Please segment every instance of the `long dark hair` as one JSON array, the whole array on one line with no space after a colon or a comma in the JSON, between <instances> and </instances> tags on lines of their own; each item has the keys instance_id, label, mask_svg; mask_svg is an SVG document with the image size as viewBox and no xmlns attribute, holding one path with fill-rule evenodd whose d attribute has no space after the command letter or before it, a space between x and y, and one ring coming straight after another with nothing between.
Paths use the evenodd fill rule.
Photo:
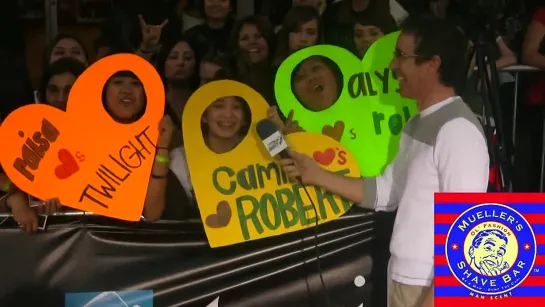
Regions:
<instances>
[{"instance_id":1,"label":"long dark hair","mask_svg":"<svg viewBox=\"0 0 545 307\"><path fill-rule=\"evenodd\" d=\"M318 23L318 43L323 42L323 27L321 17L317 10L309 6L295 6L289 10L285 17L280 30L277 35L278 39L274 57L273 65L278 66L290 55L289 44L289 34L298 31L302 25L316 19Z\"/></svg>"},{"instance_id":2,"label":"long dark hair","mask_svg":"<svg viewBox=\"0 0 545 307\"><path fill-rule=\"evenodd\" d=\"M273 88L274 76L271 64L272 55L272 51L274 47L275 41L274 31L272 26L265 17L255 16L249 16L238 21L234 27L231 35L230 46L233 52L234 66L236 70L237 80L250 86L261 94L267 101L271 102L274 97ZM264 61L250 65L244 58L241 51L238 40L241 31L244 25L254 25L258 30L267 43L268 47L268 56Z\"/></svg>"},{"instance_id":3,"label":"long dark hair","mask_svg":"<svg viewBox=\"0 0 545 307\"><path fill-rule=\"evenodd\" d=\"M82 42L77 38L74 36L66 34L60 34L58 35L52 39L46 47L43 59L43 67L47 67L49 64L51 56L53 50L59 42L65 39L68 39L76 41L81 47L84 53L84 55L88 63L89 63L89 57L86 49Z\"/></svg>"},{"instance_id":4,"label":"long dark hair","mask_svg":"<svg viewBox=\"0 0 545 307\"><path fill-rule=\"evenodd\" d=\"M155 67L161 78L163 82L166 90L168 86L168 82L165 75L165 64L169 54L176 45L181 42L187 43L191 49L195 52L195 48L190 43L190 42L183 37L179 36L174 39L165 42L162 46L158 53L156 58ZM197 65L193 74L187 81L188 85L191 90L195 90L199 84L199 79ZM195 60L198 64L197 56L195 53Z\"/></svg>"},{"instance_id":5,"label":"long dark hair","mask_svg":"<svg viewBox=\"0 0 545 307\"><path fill-rule=\"evenodd\" d=\"M51 64L47 66L43 72L39 90L39 94L41 102L45 102L46 92L50 79L54 76L66 73L69 73L75 77L76 79L85 71L86 67L84 64L77 60L72 58L61 58Z\"/></svg>"},{"instance_id":6,"label":"long dark hair","mask_svg":"<svg viewBox=\"0 0 545 307\"><path fill-rule=\"evenodd\" d=\"M268 65L272 56L272 52L274 48L275 42L275 37L274 30L271 24L263 17L252 15L244 18L238 21L233 28L231 34L230 41L229 45L232 52L233 57L236 63L236 68L239 75L244 73L244 71L248 69L249 65L243 59L238 40L239 40L239 36L243 26L248 25L254 25L258 30L267 43L269 51L268 56L266 60Z\"/></svg>"}]
</instances>

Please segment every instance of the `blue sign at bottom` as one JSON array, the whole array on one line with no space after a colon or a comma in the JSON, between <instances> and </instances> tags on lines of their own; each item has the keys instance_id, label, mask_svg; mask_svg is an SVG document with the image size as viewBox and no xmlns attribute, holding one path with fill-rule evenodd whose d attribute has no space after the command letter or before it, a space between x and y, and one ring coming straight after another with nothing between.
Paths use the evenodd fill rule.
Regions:
<instances>
[{"instance_id":1,"label":"blue sign at bottom","mask_svg":"<svg viewBox=\"0 0 545 307\"><path fill-rule=\"evenodd\" d=\"M153 307L153 291L149 290L144 291L116 291L96 292L74 293L69 293L65 294L65 307Z\"/></svg>"}]
</instances>

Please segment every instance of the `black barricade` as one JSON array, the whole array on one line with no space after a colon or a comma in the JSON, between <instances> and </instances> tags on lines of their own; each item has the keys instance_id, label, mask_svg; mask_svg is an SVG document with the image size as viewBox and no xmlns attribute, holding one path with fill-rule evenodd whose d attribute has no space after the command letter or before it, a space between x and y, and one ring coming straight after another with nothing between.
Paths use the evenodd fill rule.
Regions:
<instances>
[{"instance_id":1,"label":"black barricade","mask_svg":"<svg viewBox=\"0 0 545 307\"><path fill-rule=\"evenodd\" d=\"M209 247L200 221L144 223L129 224L93 217L78 218L79 222L69 224L70 217L50 217L48 230L42 233L28 234L20 232L8 220L0 231L2 254L0 265L0 306L45 306L58 307L65 306L65 293L149 290L153 290L153 306L207 306L219 296L219 306L263 307L268 306L326 306L325 290L322 286L316 260L314 228L281 236L215 249ZM371 276L372 262L370 254L374 236L373 214L354 208L342 217L319 227L319 245L322 275L333 307L345 307L371 306L370 299L372 287Z\"/></svg>"}]
</instances>

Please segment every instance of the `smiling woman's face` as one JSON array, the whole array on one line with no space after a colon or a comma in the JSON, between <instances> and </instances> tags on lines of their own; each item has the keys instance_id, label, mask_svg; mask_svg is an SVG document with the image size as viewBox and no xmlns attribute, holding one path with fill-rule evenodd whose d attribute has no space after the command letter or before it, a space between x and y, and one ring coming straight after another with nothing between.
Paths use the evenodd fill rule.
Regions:
<instances>
[{"instance_id":1,"label":"smiling woman's face","mask_svg":"<svg viewBox=\"0 0 545 307\"><path fill-rule=\"evenodd\" d=\"M260 62L264 60L268 57L269 53L268 43L262 35L256 25L252 24L244 24L241 28L239 33L238 40L239 48L242 53L244 58L251 64Z\"/></svg>"},{"instance_id":2,"label":"smiling woman's face","mask_svg":"<svg viewBox=\"0 0 545 307\"><path fill-rule=\"evenodd\" d=\"M206 110L202 118L202 123L208 125L208 133L219 139L232 139L236 137L239 137L241 130L245 123L244 115L245 114L242 102L236 97L231 96L221 98L212 103Z\"/></svg>"},{"instance_id":3,"label":"smiling woman's face","mask_svg":"<svg viewBox=\"0 0 545 307\"><path fill-rule=\"evenodd\" d=\"M146 99L143 85L139 79L129 76L119 75L121 76L113 76L106 85L106 105L112 115L122 122L133 120L138 114L142 112L145 107Z\"/></svg>"},{"instance_id":4,"label":"smiling woman's face","mask_svg":"<svg viewBox=\"0 0 545 307\"><path fill-rule=\"evenodd\" d=\"M335 103L338 98L339 94L337 79L333 70L326 64L322 58L318 57L311 57L302 62L294 74L293 90L295 94L306 108L313 111L318 111L326 109Z\"/></svg>"}]
</instances>

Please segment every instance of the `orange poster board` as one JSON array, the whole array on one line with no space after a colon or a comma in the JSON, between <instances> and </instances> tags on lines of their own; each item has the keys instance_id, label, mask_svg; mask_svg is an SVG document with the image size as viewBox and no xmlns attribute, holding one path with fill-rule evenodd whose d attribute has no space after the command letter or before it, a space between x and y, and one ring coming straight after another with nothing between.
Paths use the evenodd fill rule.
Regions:
<instances>
[{"instance_id":1,"label":"orange poster board","mask_svg":"<svg viewBox=\"0 0 545 307\"><path fill-rule=\"evenodd\" d=\"M124 220L135 221L140 219L155 154L155 145L159 134L158 125L163 116L165 99L162 81L152 65L145 60L133 54L117 54L102 59L88 68L76 81L71 90L66 113L48 105L36 104L24 106L11 113L0 126L0 138L2 145L0 152L0 162L4 170L14 184L27 193L43 200L58 197L63 205L77 209ZM122 124L115 121L105 110L103 104L103 88L109 78L118 71L131 71L142 81L147 99L145 114L135 122L130 124Z\"/></svg>"}]
</instances>

